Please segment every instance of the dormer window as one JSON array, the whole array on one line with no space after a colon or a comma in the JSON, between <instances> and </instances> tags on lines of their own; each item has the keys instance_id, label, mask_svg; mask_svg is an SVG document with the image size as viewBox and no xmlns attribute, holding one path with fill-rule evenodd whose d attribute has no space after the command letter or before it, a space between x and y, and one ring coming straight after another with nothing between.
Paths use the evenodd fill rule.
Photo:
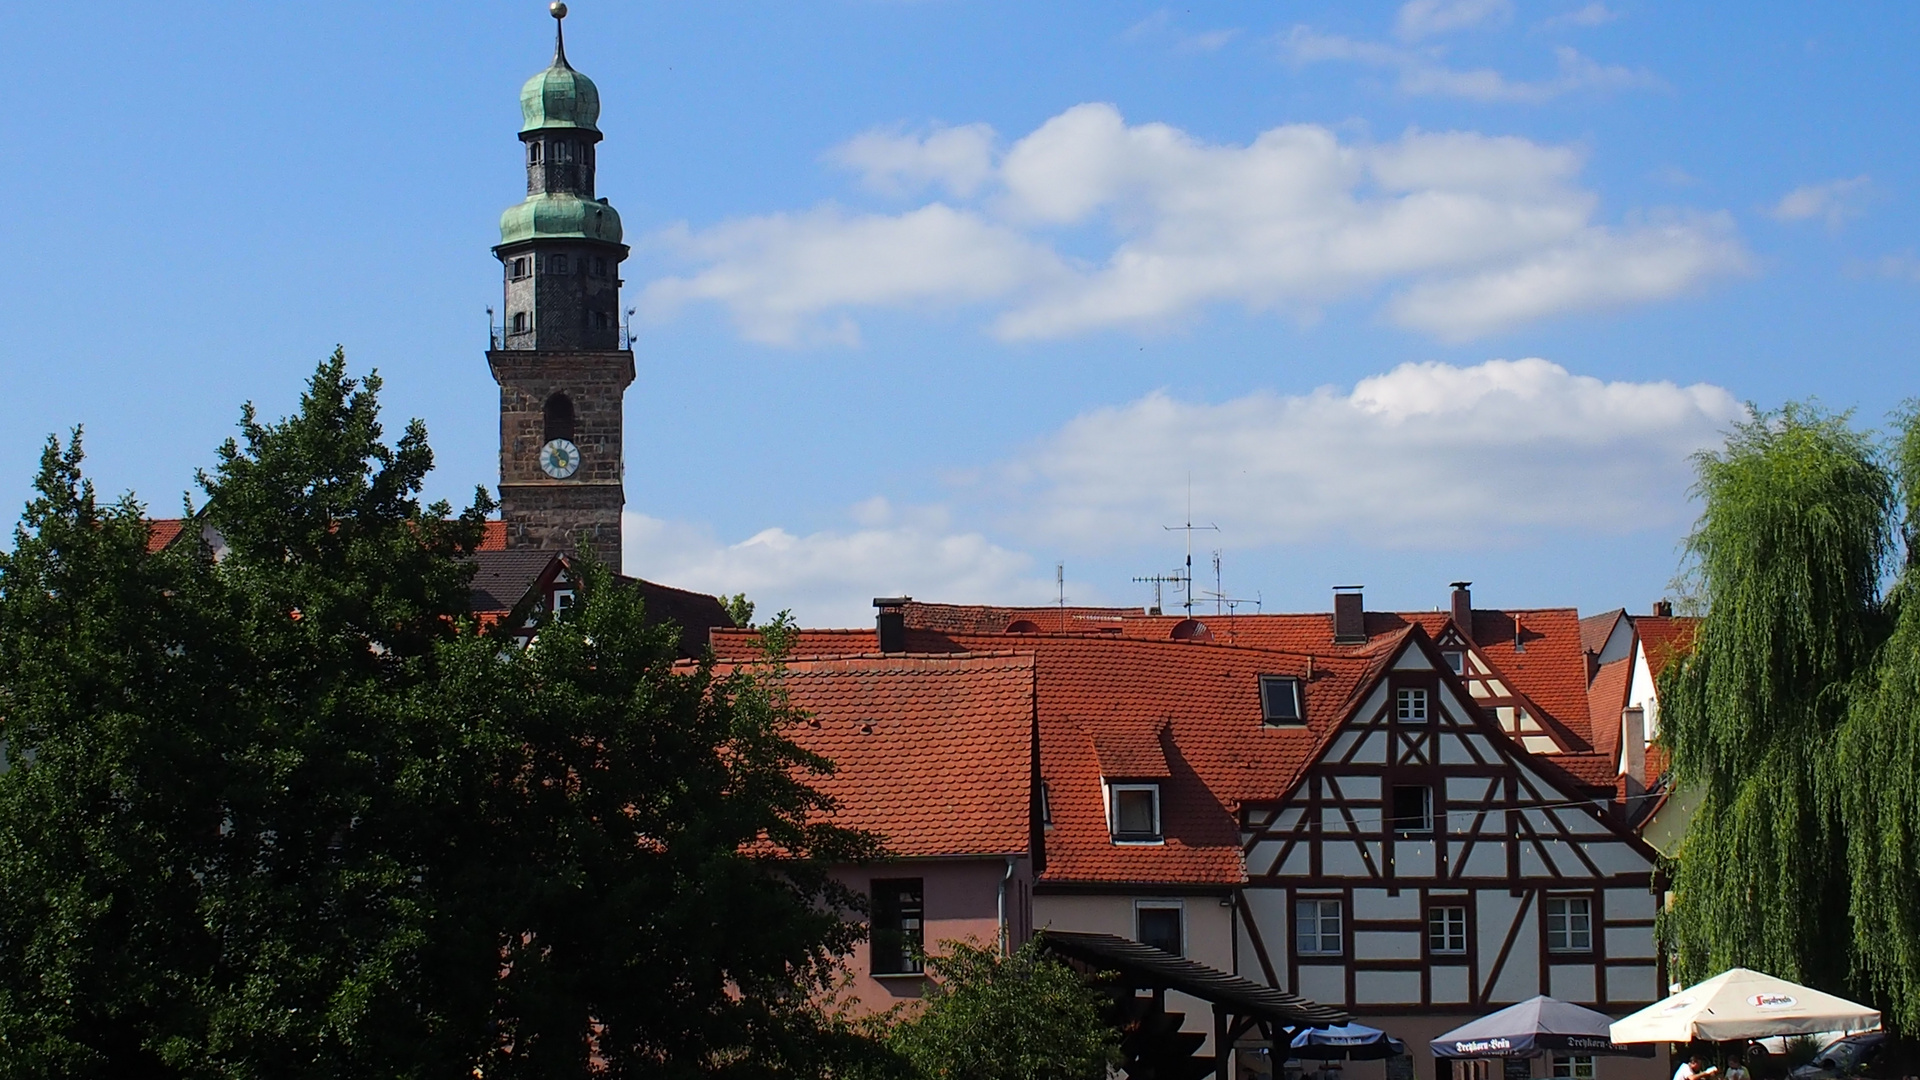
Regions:
<instances>
[{"instance_id":1,"label":"dormer window","mask_svg":"<svg viewBox=\"0 0 1920 1080\"><path fill-rule=\"evenodd\" d=\"M1396 691L1395 715L1399 722L1405 724L1425 724L1428 719L1428 691L1423 688L1402 688Z\"/></svg>"},{"instance_id":2,"label":"dormer window","mask_svg":"<svg viewBox=\"0 0 1920 1080\"><path fill-rule=\"evenodd\" d=\"M1159 785L1151 783L1114 783L1109 785L1109 810L1111 835L1114 843L1157 843L1162 841Z\"/></svg>"},{"instance_id":3,"label":"dormer window","mask_svg":"<svg viewBox=\"0 0 1920 1080\"><path fill-rule=\"evenodd\" d=\"M1264 675L1260 677L1260 685L1263 722L1269 725L1288 725L1299 724L1304 721L1299 681L1296 677Z\"/></svg>"}]
</instances>

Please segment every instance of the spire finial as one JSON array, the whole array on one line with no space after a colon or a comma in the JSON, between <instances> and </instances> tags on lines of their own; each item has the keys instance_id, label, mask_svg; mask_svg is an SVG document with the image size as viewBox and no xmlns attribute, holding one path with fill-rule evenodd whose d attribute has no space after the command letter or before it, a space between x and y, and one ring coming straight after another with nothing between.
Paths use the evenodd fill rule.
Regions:
<instances>
[{"instance_id":1,"label":"spire finial","mask_svg":"<svg viewBox=\"0 0 1920 1080\"><path fill-rule=\"evenodd\" d=\"M567 5L561 0L554 0L549 6L550 13L556 21L556 51L553 65L560 67L570 67L564 53L564 19L568 13Z\"/></svg>"}]
</instances>

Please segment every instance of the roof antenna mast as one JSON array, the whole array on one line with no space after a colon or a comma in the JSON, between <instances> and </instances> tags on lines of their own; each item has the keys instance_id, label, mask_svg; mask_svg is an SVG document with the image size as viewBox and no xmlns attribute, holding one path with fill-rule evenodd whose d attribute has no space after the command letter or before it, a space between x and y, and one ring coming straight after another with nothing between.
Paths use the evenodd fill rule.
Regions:
<instances>
[{"instance_id":1,"label":"roof antenna mast","mask_svg":"<svg viewBox=\"0 0 1920 1080\"><path fill-rule=\"evenodd\" d=\"M1187 517L1183 525L1162 527L1167 531L1184 531L1186 535L1186 546L1185 567L1183 579L1185 596L1184 607L1186 615L1191 617L1193 604L1192 573L1192 533L1197 530L1219 532L1218 524L1194 525L1192 518L1192 475L1190 471L1188 479Z\"/></svg>"},{"instance_id":2,"label":"roof antenna mast","mask_svg":"<svg viewBox=\"0 0 1920 1080\"><path fill-rule=\"evenodd\" d=\"M1064 592L1064 563L1059 561L1056 565L1056 583L1058 598L1058 606L1064 614L1066 598Z\"/></svg>"}]
</instances>

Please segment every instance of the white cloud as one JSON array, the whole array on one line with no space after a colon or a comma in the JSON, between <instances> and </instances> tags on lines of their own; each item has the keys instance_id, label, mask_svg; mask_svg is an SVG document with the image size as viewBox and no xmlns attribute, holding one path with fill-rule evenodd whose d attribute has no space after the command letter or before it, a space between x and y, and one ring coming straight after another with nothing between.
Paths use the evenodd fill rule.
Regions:
<instances>
[{"instance_id":1,"label":"white cloud","mask_svg":"<svg viewBox=\"0 0 1920 1080\"><path fill-rule=\"evenodd\" d=\"M1153 40L1171 40L1175 51L1187 54L1208 53L1218 51L1237 37L1242 32L1237 28L1218 29L1210 31L1190 32L1181 29L1175 25L1172 11L1162 8L1133 25L1121 35L1124 40L1134 41Z\"/></svg>"},{"instance_id":2,"label":"white cloud","mask_svg":"<svg viewBox=\"0 0 1920 1080\"><path fill-rule=\"evenodd\" d=\"M1182 402L1162 393L1083 415L990 474L997 486L1017 492L1016 516L1026 534L1086 546L1112 546L1120 537L1139 536L1184 512L1190 475L1193 499L1241 550L1277 543L1352 543L1374 548L1435 550L1590 532L1624 533L1676 524L1684 517L1692 451L1718 444L1720 433L1744 411L1726 390L1707 384L1603 382L1537 358L1458 367L1438 363L1412 364L1360 381L1349 394L1330 388L1295 397L1261 393L1218 404Z\"/></svg>"},{"instance_id":3,"label":"white cloud","mask_svg":"<svg viewBox=\"0 0 1920 1080\"><path fill-rule=\"evenodd\" d=\"M803 625L855 627L872 624L871 597L902 594L979 603L1046 603L1055 593L1051 574L1037 578L1031 556L996 545L977 532L955 532L945 514L936 509L898 513L883 499L871 499L853 509L855 529L796 534L776 525L734 544L717 540L707 527L628 513L623 516L623 566L628 573L680 587L717 594L746 593L763 617L790 608Z\"/></svg>"},{"instance_id":4,"label":"white cloud","mask_svg":"<svg viewBox=\"0 0 1920 1080\"><path fill-rule=\"evenodd\" d=\"M1418 284L1398 295L1388 307L1397 321L1454 340L1468 339L1505 326L1559 312L1612 308L1672 296L1701 281L1743 269L1750 262L1735 238L1731 217L1723 214L1688 218L1623 234L1604 229L1590 229L1577 242L1514 265L1470 276Z\"/></svg>"},{"instance_id":5,"label":"white cloud","mask_svg":"<svg viewBox=\"0 0 1920 1080\"><path fill-rule=\"evenodd\" d=\"M971 198L992 175L995 132L990 125L979 123L956 127L938 127L921 137L877 130L864 133L828 152L829 160L860 173L865 187L883 194L897 196L914 194L936 184L957 198Z\"/></svg>"},{"instance_id":6,"label":"white cloud","mask_svg":"<svg viewBox=\"0 0 1920 1080\"><path fill-rule=\"evenodd\" d=\"M1863 211L1862 202L1870 186L1870 176L1862 175L1857 177L1801 186L1786 194L1770 211L1771 216L1780 221L1797 221L1815 218L1823 219L1829 228L1838 229L1849 219L1859 216Z\"/></svg>"},{"instance_id":7,"label":"white cloud","mask_svg":"<svg viewBox=\"0 0 1920 1080\"><path fill-rule=\"evenodd\" d=\"M1604 3L1596 0L1580 8L1548 18L1540 24L1542 28L1551 29L1566 27L1588 28L1602 25L1620 18L1620 13L1607 7Z\"/></svg>"},{"instance_id":8,"label":"white cloud","mask_svg":"<svg viewBox=\"0 0 1920 1080\"><path fill-rule=\"evenodd\" d=\"M803 533L772 525L734 543L717 538L708 526L629 513L623 517L626 572L713 594L747 593L764 615L791 608L804 625L870 626L872 596L904 594L959 602L1042 604L1056 596L1049 567L1023 550L1038 546L1083 560L1160 548L1166 525L1187 513L1188 490L1201 520L1218 523L1222 542L1245 555L1284 545L1437 552L1492 546L1545 548L1684 525L1693 452L1716 446L1745 407L1718 385L1598 380L1531 357L1469 366L1414 362L1343 388L1290 395L1262 392L1215 404L1179 400L1163 392L1083 414L1035 442L954 482L955 507L899 507L879 496L850 507L844 527ZM1083 581L1067 583L1076 602L1100 603L1099 591Z\"/></svg>"},{"instance_id":9,"label":"white cloud","mask_svg":"<svg viewBox=\"0 0 1920 1080\"><path fill-rule=\"evenodd\" d=\"M1873 260L1856 262L1851 267L1852 271L1901 281L1920 282L1920 260L1911 251L1906 253L1885 255Z\"/></svg>"},{"instance_id":10,"label":"white cloud","mask_svg":"<svg viewBox=\"0 0 1920 1080\"><path fill-rule=\"evenodd\" d=\"M1062 276L1066 272L1057 255L1041 245L976 213L936 203L900 215L850 214L830 206L795 215L780 214L741 219L696 234L683 228L668 231L660 239L686 258L706 265L690 277L657 279L643 289L642 302L651 317L667 317L688 301L715 301L728 305L745 337L775 345L817 341L852 344L859 340L857 325L844 315L823 323L817 317L849 307L958 304L1001 296L1015 289Z\"/></svg>"},{"instance_id":11,"label":"white cloud","mask_svg":"<svg viewBox=\"0 0 1920 1080\"><path fill-rule=\"evenodd\" d=\"M1518 81L1490 68L1460 69L1445 66L1433 50L1407 48L1322 34L1304 25L1295 26L1280 43L1283 53L1297 64L1334 61L1353 62L1397 71L1399 91L1412 96L1444 96L1489 103L1539 104L1573 93L1662 88L1666 84L1648 71L1598 63L1565 45L1554 50L1558 73L1551 78Z\"/></svg>"},{"instance_id":12,"label":"white cloud","mask_svg":"<svg viewBox=\"0 0 1920 1080\"><path fill-rule=\"evenodd\" d=\"M1410 41L1493 22L1503 22L1511 17L1513 9L1512 0L1408 0L1398 11L1395 24L1395 33L1404 40Z\"/></svg>"},{"instance_id":13,"label":"white cloud","mask_svg":"<svg viewBox=\"0 0 1920 1080\"><path fill-rule=\"evenodd\" d=\"M697 232L681 227L662 236L664 246L694 265L688 274L653 281L642 294L649 313L663 318L690 301L723 303L749 338L776 343L858 340L854 309L988 305L993 332L1006 339L1050 338L1117 328L1153 329L1191 320L1218 303L1312 317L1323 304L1393 290L1387 317L1418 330L1458 339L1565 312L1662 299L1743 267L1746 256L1725 217L1701 216L1619 226L1594 221L1597 197L1576 183L1585 155L1575 148L1465 132L1413 132L1380 144L1344 143L1327 127L1301 124L1269 129L1245 145L1207 143L1169 124L1128 124L1111 104L1084 104L1062 112L1007 148L972 201L936 202L898 214L853 214L835 207L740 219ZM861 156L871 175L892 183L908 177L955 186L924 151L929 140L870 135ZM1052 234L1063 227L1098 245L1092 258L1069 258L1055 249ZM1435 312L1435 297L1462 305L1456 313Z\"/></svg>"}]
</instances>

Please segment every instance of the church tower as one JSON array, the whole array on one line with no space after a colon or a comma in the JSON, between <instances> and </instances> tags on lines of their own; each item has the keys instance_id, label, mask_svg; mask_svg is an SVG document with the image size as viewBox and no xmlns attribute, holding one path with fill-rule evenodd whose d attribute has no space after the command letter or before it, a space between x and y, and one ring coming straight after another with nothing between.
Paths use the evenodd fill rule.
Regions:
<instances>
[{"instance_id":1,"label":"church tower","mask_svg":"<svg viewBox=\"0 0 1920 1080\"><path fill-rule=\"evenodd\" d=\"M582 540L617 573L620 569L623 490L623 393L635 377L634 359L619 331L620 264L628 254L618 213L594 193L599 95L593 82L570 66L564 52L565 3L555 2L556 50L551 65L524 84L520 98L528 197L502 214L500 243L493 248L504 273L504 311L487 358L500 390L500 503L509 548L573 551Z\"/></svg>"}]
</instances>

